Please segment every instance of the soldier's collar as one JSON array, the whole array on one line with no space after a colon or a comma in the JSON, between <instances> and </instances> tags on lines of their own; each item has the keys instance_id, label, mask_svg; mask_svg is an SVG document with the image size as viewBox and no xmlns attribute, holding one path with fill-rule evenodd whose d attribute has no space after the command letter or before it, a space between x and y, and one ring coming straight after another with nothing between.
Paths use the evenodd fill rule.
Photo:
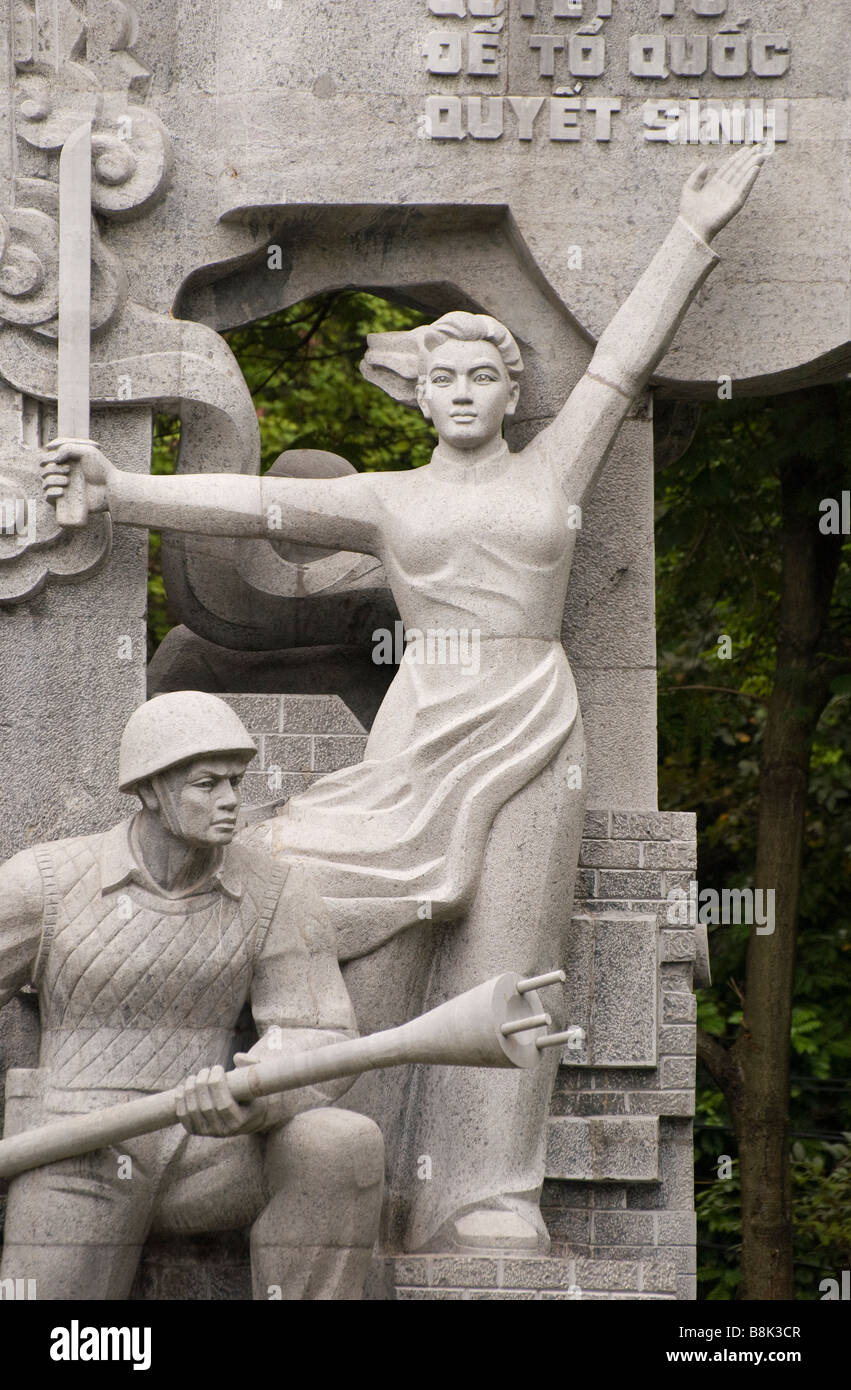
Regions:
<instances>
[{"instance_id":1,"label":"soldier's collar","mask_svg":"<svg viewBox=\"0 0 851 1390\"><path fill-rule=\"evenodd\" d=\"M100 856L100 880L102 893L113 891L129 882L135 882L165 897L172 897L155 884L134 853L130 833L133 817L117 825L105 833L102 840ZM211 873L208 880L197 891L207 891L214 886L218 886L229 896L237 900L242 896L243 886L235 864L231 846L226 846L223 851L221 861Z\"/></svg>"}]
</instances>

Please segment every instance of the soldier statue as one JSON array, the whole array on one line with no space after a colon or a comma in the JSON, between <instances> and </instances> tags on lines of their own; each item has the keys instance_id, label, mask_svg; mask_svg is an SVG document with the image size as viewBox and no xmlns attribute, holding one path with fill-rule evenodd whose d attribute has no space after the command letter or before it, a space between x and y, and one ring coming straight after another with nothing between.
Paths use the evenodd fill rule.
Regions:
<instances>
[{"instance_id":1,"label":"soldier statue","mask_svg":"<svg viewBox=\"0 0 851 1390\"><path fill-rule=\"evenodd\" d=\"M148 1233L193 1233L250 1227L253 1294L256 1299L356 1299L361 1297L379 1221L383 1183L383 1142L373 1121L332 1105L351 1083L350 1078L239 1105L224 1080L239 1015L249 1000L259 1040L236 1066L356 1037L353 1010L337 964L334 936L321 899L302 868L277 864L261 851L234 844L242 777L257 748L230 706L213 695L185 691L159 696L133 712L119 750L119 787L142 802L136 814L111 830L28 847L0 867L0 1008L29 980L37 987L42 1025L38 1069L11 1069L7 1082L6 1135L179 1085L180 1125L24 1173L11 1181L0 1278L34 1280L38 1299L127 1299Z\"/></svg>"}]
</instances>

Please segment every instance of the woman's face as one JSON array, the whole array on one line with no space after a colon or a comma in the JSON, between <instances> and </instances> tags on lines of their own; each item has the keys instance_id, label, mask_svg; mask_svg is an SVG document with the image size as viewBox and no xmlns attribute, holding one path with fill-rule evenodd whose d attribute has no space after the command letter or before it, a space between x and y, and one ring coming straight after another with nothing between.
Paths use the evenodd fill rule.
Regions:
<instances>
[{"instance_id":1,"label":"woman's face","mask_svg":"<svg viewBox=\"0 0 851 1390\"><path fill-rule=\"evenodd\" d=\"M433 422L441 440L457 448L475 448L499 436L504 416L513 414L519 392L518 384L512 381L494 344L487 341L460 341L449 339L429 353L424 376L417 386L417 398L424 416Z\"/></svg>"}]
</instances>

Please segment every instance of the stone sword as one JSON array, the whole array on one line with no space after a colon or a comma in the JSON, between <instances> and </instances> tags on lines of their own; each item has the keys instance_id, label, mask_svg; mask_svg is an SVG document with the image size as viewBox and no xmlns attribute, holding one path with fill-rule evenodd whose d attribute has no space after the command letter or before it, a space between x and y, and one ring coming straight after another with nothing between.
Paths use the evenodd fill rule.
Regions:
<instances>
[{"instance_id":1,"label":"stone sword","mask_svg":"<svg viewBox=\"0 0 851 1390\"><path fill-rule=\"evenodd\" d=\"M59 167L59 242L58 363L57 393L58 405L57 437L88 440L90 424L91 230L91 122L87 121L68 136L61 152ZM72 465L67 486L56 501L57 522L65 528L82 528L87 520L85 481L80 465Z\"/></svg>"}]
</instances>

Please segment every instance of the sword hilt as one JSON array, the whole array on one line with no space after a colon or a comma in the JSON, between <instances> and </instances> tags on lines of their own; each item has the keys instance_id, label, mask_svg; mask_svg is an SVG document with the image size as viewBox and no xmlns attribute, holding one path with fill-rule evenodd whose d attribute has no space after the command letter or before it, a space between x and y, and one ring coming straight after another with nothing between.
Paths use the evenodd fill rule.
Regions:
<instances>
[{"instance_id":1,"label":"sword hilt","mask_svg":"<svg viewBox=\"0 0 851 1390\"><path fill-rule=\"evenodd\" d=\"M64 528L73 529L85 527L88 519L88 509L86 493L86 484L81 462L75 462L70 465L70 471L67 484L56 500L56 517L58 524Z\"/></svg>"}]
</instances>

